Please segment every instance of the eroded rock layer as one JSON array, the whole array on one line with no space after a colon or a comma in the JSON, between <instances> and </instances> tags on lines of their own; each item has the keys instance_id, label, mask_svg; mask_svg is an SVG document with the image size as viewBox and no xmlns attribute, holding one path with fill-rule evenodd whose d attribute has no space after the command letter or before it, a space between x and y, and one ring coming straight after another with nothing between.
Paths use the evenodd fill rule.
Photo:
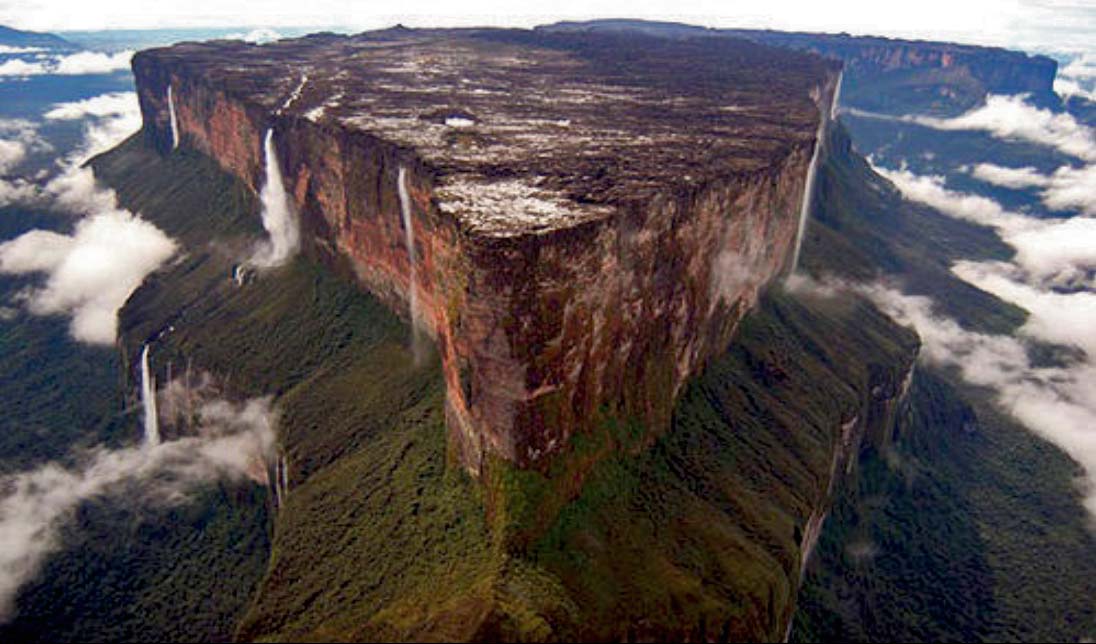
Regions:
<instances>
[{"instance_id":1,"label":"eroded rock layer","mask_svg":"<svg viewBox=\"0 0 1096 644\"><path fill-rule=\"evenodd\" d=\"M414 291L416 324L437 340L447 384L447 423L462 463L476 472L490 454L523 467L543 468L571 437L607 416L641 422L653 435L668 426L673 402L689 376L726 345L765 285L787 268L797 234L800 206L821 118L828 116L839 73L837 62L735 40L677 41L626 35L554 34L504 30L416 31L396 29L350 37L319 35L261 46L225 41L144 51L133 59L146 136L165 155L174 148L167 88L172 90L180 147L198 148L258 192L263 178L263 133L271 127L286 186L301 217L308 252L333 262L349 262L362 284L405 315ZM411 205L411 236L402 222L398 184L402 168Z\"/></svg>"}]
</instances>

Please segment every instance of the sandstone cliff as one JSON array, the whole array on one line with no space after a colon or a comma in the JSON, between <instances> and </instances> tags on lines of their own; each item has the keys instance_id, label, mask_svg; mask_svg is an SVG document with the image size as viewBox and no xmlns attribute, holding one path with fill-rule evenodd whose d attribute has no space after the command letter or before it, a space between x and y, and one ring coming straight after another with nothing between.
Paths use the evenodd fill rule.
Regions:
<instances>
[{"instance_id":1,"label":"sandstone cliff","mask_svg":"<svg viewBox=\"0 0 1096 644\"><path fill-rule=\"evenodd\" d=\"M165 154L173 148L168 90L172 90L180 147L201 150L257 192L263 179L263 132L272 127L283 176L301 216L309 253L333 264L348 263L361 284L432 336L442 357L451 443L466 468L479 473L488 457L543 471L574 436L610 418L639 422L651 438L668 427L671 408L686 380L726 345L765 285L786 270L796 239L801 203L820 121L828 116L840 68L819 58L727 39L715 45L628 36L613 37L504 31L413 31L397 29L347 38L321 35L259 47L235 42L182 45L139 53L133 61L147 140ZM410 232L401 223L399 183L402 171L410 201Z\"/></svg>"}]
</instances>

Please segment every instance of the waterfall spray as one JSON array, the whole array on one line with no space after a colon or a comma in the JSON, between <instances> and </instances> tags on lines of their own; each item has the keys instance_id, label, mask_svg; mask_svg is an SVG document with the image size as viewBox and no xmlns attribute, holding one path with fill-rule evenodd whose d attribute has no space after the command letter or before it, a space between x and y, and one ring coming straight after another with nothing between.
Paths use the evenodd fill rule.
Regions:
<instances>
[{"instance_id":1,"label":"waterfall spray","mask_svg":"<svg viewBox=\"0 0 1096 644\"><path fill-rule=\"evenodd\" d=\"M172 136L172 148L175 149L179 146L179 136L177 118L171 85L169 83L167 90L167 98Z\"/></svg>"},{"instance_id":2,"label":"waterfall spray","mask_svg":"<svg viewBox=\"0 0 1096 644\"><path fill-rule=\"evenodd\" d=\"M417 289L417 272L416 265L417 261L414 242L414 234L412 226L411 201L407 186L406 169L401 166L398 172L398 193L400 205L401 217L404 229L406 246L410 265L408 294L410 315L412 331L412 347L417 364L421 358L417 327L420 316Z\"/></svg>"},{"instance_id":3,"label":"waterfall spray","mask_svg":"<svg viewBox=\"0 0 1096 644\"><path fill-rule=\"evenodd\" d=\"M146 343L143 347L141 359L141 378L142 382L141 395L142 404L144 411L144 431L145 445L149 447L159 445L161 441L160 437L156 396L155 381L150 369L150 346Z\"/></svg>"},{"instance_id":4,"label":"waterfall spray","mask_svg":"<svg viewBox=\"0 0 1096 644\"><path fill-rule=\"evenodd\" d=\"M260 247L249 262L255 265L267 268L280 265L298 250L300 243L300 232L297 220L284 185L273 139L273 128L266 130L264 138L264 152L265 182L260 192L260 199L262 206L262 225L269 234L269 240Z\"/></svg>"}]
</instances>

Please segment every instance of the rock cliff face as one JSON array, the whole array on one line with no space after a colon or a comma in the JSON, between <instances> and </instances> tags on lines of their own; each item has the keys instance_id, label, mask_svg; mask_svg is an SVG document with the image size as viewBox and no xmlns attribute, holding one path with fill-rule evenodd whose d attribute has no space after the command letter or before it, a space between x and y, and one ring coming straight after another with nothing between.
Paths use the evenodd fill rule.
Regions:
<instances>
[{"instance_id":1,"label":"rock cliff face","mask_svg":"<svg viewBox=\"0 0 1096 644\"><path fill-rule=\"evenodd\" d=\"M133 61L147 140L166 155L174 147L167 88L172 90L180 147L199 149L257 191L261 186L263 132L272 127L285 182L301 215L306 251L334 264L350 263L360 283L434 338L442 358L451 441L465 467L476 473L491 455L525 468L543 469L571 438L607 416L641 422L653 436L668 426L673 403L688 377L725 346L765 285L786 270L796 240L801 200L820 120L828 117L840 67L817 57L727 39L716 44L621 36L494 31L413 31L397 29L351 37L321 35L263 46L232 42L191 44L140 52ZM402 224L399 183L402 173L410 200L410 232Z\"/></svg>"}]
</instances>

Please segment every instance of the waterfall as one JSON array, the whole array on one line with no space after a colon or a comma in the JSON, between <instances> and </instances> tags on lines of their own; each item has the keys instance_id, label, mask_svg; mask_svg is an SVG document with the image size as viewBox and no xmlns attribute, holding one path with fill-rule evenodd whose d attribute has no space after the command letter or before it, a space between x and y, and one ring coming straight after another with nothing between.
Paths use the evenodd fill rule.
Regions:
<instances>
[{"instance_id":1,"label":"waterfall","mask_svg":"<svg viewBox=\"0 0 1096 644\"><path fill-rule=\"evenodd\" d=\"M288 493L288 467L284 453L273 461L273 471L272 476L268 468L268 481L274 495L274 500L275 508L280 509L283 507Z\"/></svg>"},{"instance_id":2,"label":"waterfall","mask_svg":"<svg viewBox=\"0 0 1096 644\"><path fill-rule=\"evenodd\" d=\"M401 166L398 172L398 193L400 205L401 217L404 229L406 246L410 265L408 294L411 325L411 343L415 364L421 364L422 358L422 348L418 330L418 325L420 318L417 287L417 259L415 249L411 209L412 205L407 185L407 176L406 169Z\"/></svg>"},{"instance_id":3,"label":"waterfall","mask_svg":"<svg viewBox=\"0 0 1096 644\"><path fill-rule=\"evenodd\" d=\"M826 121L825 116L820 116L820 122L816 134L815 145L809 165L802 198L797 233L790 272L794 274L798 267L802 244L810 212L811 203L817 168L818 157L823 143L822 138Z\"/></svg>"},{"instance_id":4,"label":"waterfall","mask_svg":"<svg viewBox=\"0 0 1096 644\"><path fill-rule=\"evenodd\" d=\"M819 157L823 146L827 126L831 118L836 114L839 95L843 78L843 72L838 77L831 102L830 108L826 110L819 106L819 120L813 152L809 165L802 198L795 245L789 274L794 274L798 267L802 244L810 214Z\"/></svg>"},{"instance_id":5,"label":"waterfall","mask_svg":"<svg viewBox=\"0 0 1096 644\"><path fill-rule=\"evenodd\" d=\"M141 359L141 398L144 411L144 433L146 446L155 446L160 444L160 438L156 397L155 381L150 369L150 361L149 356L150 348L147 342L143 347Z\"/></svg>"},{"instance_id":6,"label":"waterfall","mask_svg":"<svg viewBox=\"0 0 1096 644\"><path fill-rule=\"evenodd\" d=\"M167 92L167 98L172 136L172 148L175 149L179 146L179 136L177 118L173 97L171 84L168 85Z\"/></svg>"},{"instance_id":7,"label":"waterfall","mask_svg":"<svg viewBox=\"0 0 1096 644\"><path fill-rule=\"evenodd\" d=\"M298 250L300 243L300 232L296 217L284 185L273 139L273 128L266 130L264 141L264 153L265 181L260 193L260 199L262 206L262 225L269 235L269 240L258 249L251 260L254 265L267 268L280 265Z\"/></svg>"},{"instance_id":8,"label":"waterfall","mask_svg":"<svg viewBox=\"0 0 1096 644\"><path fill-rule=\"evenodd\" d=\"M843 80L843 70L839 75L831 105L830 114L830 121L836 119L839 109L839 101Z\"/></svg>"},{"instance_id":9,"label":"waterfall","mask_svg":"<svg viewBox=\"0 0 1096 644\"><path fill-rule=\"evenodd\" d=\"M288 470L287 461L285 455L283 454L280 461L281 465L281 475L279 483L280 485L281 491L279 496L284 500L288 493Z\"/></svg>"}]
</instances>

